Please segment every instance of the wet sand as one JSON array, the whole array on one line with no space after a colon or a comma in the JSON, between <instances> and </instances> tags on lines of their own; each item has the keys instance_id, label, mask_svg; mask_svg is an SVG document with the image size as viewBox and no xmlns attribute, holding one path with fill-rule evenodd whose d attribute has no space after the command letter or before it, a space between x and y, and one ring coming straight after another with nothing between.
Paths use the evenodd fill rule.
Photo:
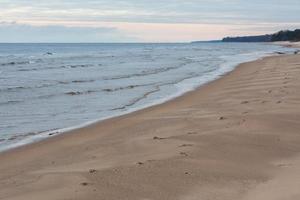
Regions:
<instances>
[{"instance_id":1,"label":"wet sand","mask_svg":"<svg viewBox=\"0 0 300 200\"><path fill-rule=\"evenodd\" d=\"M285 200L300 199L300 131L300 55L280 55L240 65L237 69L221 78L185 95L166 103L102 122L36 143L0 154L0 199L27 200L61 200L65 199L104 200L148 200L152 199L159 200L254 200Z\"/></svg>"}]
</instances>

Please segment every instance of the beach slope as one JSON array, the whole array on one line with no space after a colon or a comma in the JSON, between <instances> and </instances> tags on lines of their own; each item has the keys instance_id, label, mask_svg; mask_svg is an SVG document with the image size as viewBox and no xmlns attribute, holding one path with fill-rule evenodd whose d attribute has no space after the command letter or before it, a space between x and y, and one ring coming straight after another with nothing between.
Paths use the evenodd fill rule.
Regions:
<instances>
[{"instance_id":1,"label":"beach slope","mask_svg":"<svg viewBox=\"0 0 300 200\"><path fill-rule=\"evenodd\" d=\"M108 120L43 141L0 154L0 200L61 200L65 199L104 200L178 200L236 200L285 200L300 199L300 131L300 55L282 55L268 58L240 65L237 69L221 78L196 90L169 102L120 117Z\"/></svg>"}]
</instances>

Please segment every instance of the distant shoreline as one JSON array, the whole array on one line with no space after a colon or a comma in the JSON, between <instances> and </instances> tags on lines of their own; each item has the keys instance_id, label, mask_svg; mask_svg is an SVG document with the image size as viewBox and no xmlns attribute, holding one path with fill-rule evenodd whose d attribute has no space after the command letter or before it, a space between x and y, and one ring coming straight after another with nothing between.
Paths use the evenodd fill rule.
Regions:
<instances>
[{"instance_id":1,"label":"distant shoreline","mask_svg":"<svg viewBox=\"0 0 300 200\"><path fill-rule=\"evenodd\" d=\"M298 29L291 31L287 30L276 32L278 33L261 35L251 36L246 36L230 37L226 37L222 39L222 42L292 42L292 41L296 42L300 41L300 29Z\"/></svg>"}]
</instances>

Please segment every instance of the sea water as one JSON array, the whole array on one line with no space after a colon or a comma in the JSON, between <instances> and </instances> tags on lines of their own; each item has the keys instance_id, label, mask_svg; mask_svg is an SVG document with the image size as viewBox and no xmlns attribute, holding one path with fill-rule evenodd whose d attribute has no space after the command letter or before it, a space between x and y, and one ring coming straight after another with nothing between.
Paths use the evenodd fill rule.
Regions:
<instances>
[{"instance_id":1,"label":"sea water","mask_svg":"<svg viewBox=\"0 0 300 200\"><path fill-rule=\"evenodd\" d=\"M278 51L283 52L291 51L291 49L268 44L244 43L183 43L181 44L0 44L0 150L4 150L52 136L58 133L101 120L127 113L171 99L219 77L223 74L232 70L240 63L257 59L261 57Z\"/></svg>"}]
</instances>

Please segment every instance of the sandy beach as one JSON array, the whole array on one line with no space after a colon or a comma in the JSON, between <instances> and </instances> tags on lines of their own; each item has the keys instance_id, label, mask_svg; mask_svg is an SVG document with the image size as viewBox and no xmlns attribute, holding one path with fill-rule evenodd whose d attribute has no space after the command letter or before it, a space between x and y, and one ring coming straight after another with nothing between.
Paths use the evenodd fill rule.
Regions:
<instances>
[{"instance_id":1,"label":"sandy beach","mask_svg":"<svg viewBox=\"0 0 300 200\"><path fill-rule=\"evenodd\" d=\"M243 64L227 75L196 90L166 103L123 116L108 120L36 143L6 152L0 154L0 200L64 200L68 199L101 200L221 200L287 200L300 199L300 122L300 55L281 55L266 58L256 61Z\"/></svg>"}]
</instances>

